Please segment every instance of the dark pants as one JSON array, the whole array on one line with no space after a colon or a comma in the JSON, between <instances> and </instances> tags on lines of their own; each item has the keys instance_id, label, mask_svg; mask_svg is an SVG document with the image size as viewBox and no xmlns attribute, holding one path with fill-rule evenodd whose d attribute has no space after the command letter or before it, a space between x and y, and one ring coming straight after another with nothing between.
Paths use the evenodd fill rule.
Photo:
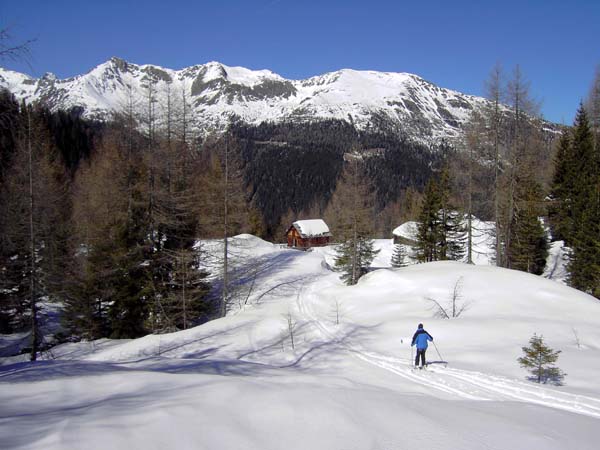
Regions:
<instances>
[{"instance_id":1,"label":"dark pants","mask_svg":"<svg viewBox=\"0 0 600 450\"><path fill-rule=\"evenodd\" d=\"M419 357L421 360L421 365L422 367L426 365L426 359L425 357L426 349L417 349L417 351L415 361L415 366L418 366L419 364Z\"/></svg>"}]
</instances>

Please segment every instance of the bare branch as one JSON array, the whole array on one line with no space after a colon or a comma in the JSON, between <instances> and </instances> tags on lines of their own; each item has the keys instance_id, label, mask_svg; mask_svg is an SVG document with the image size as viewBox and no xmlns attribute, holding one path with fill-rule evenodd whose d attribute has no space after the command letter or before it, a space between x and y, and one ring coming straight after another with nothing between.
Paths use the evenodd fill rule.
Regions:
<instances>
[{"instance_id":1,"label":"bare branch","mask_svg":"<svg viewBox=\"0 0 600 450\"><path fill-rule=\"evenodd\" d=\"M11 36L9 31L7 28L0 30L0 60L9 60L14 61L23 60L27 61L30 55L30 46L37 40L33 39L30 39L18 44L10 44Z\"/></svg>"},{"instance_id":2,"label":"bare branch","mask_svg":"<svg viewBox=\"0 0 600 450\"><path fill-rule=\"evenodd\" d=\"M449 319L450 317L446 311L440 303L436 300L435 299L430 297L426 297L425 299L430 302L434 304L434 307L437 307L436 316L446 319Z\"/></svg>"}]
</instances>

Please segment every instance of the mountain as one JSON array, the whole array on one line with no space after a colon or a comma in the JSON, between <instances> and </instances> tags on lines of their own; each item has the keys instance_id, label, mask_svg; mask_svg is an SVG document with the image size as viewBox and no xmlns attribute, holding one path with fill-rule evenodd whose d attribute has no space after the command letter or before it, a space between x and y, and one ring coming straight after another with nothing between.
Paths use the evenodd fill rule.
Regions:
<instances>
[{"instance_id":1,"label":"mountain","mask_svg":"<svg viewBox=\"0 0 600 450\"><path fill-rule=\"evenodd\" d=\"M251 70L241 67L231 67L215 62L174 70L152 65L136 65L118 58L112 58L85 74L62 80L49 73L38 79L0 68L0 86L8 89L20 100L44 102L53 110L83 107L85 117L104 120L114 112L124 109L129 98L136 99L138 111L143 111L147 104L149 85L153 87L159 117L165 114L167 101L170 91L171 104L181 109L185 92L195 127L202 132L223 128L233 120L239 119L249 124L256 124L266 121L313 121L321 119L339 119L348 121L360 129L366 129L383 120L392 124L408 136L421 141L429 142L444 138L454 138L461 135L461 129L473 109L479 108L485 103L484 99L441 88L413 74L353 70L345 69L302 80L288 80L268 70Z\"/></svg>"}]
</instances>

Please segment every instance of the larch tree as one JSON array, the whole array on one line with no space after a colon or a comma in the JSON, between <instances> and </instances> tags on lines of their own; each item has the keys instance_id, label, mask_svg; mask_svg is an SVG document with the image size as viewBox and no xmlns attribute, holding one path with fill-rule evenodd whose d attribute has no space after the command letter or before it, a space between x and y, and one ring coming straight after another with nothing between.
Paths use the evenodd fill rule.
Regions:
<instances>
[{"instance_id":1,"label":"larch tree","mask_svg":"<svg viewBox=\"0 0 600 450\"><path fill-rule=\"evenodd\" d=\"M540 263L532 263L546 258L547 246L540 237L544 235L543 225L538 218L542 215L543 193L536 178L538 172L536 168L538 155L543 151L542 122L537 118L538 104L530 97L529 84L525 79L519 66L515 67L512 78L508 82L507 95L510 111L506 118L507 132L506 160L503 170L500 202L499 229L501 235L503 251L502 261L506 267L530 271L538 273ZM536 254L527 254L531 249L535 249Z\"/></svg>"},{"instance_id":2,"label":"larch tree","mask_svg":"<svg viewBox=\"0 0 600 450\"><path fill-rule=\"evenodd\" d=\"M146 147L139 134L134 130L129 129L128 120L115 123L112 129L107 131L88 167L79 174L74 199L74 216L79 244L84 258L83 264L78 271L80 276L75 284L67 315L70 326L76 334L100 333L118 338L130 338L142 336L147 333L146 323L152 290L152 268L150 262L153 252L149 231L148 203L147 199L148 173L144 162L143 151ZM77 294L83 290L93 301L86 300ZM78 329L78 324L86 324L86 329Z\"/></svg>"},{"instance_id":3,"label":"larch tree","mask_svg":"<svg viewBox=\"0 0 600 450\"><path fill-rule=\"evenodd\" d=\"M30 328L31 332L31 359L35 360L43 340L40 332L39 309L38 304L41 299L55 300L63 287L61 273L66 259L66 244L64 240L67 228L64 197L66 197L66 176L59 153L53 145L36 109L23 105L21 109L21 120L14 153L0 185L0 202L3 211L0 217L0 229L2 233L0 240L0 251L4 260L1 283L4 287L4 300L12 305L14 311L13 324L16 329Z\"/></svg>"},{"instance_id":4,"label":"larch tree","mask_svg":"<svg viewBox=\"0 0 600 450\"><path fill-rule=\"evenodd\" d=\"M495 243L494 247L496 264L501 267L505 265L502 249L501 238L501 234L499 226L500 220L500 171L503 118L502 105L503 89L503 73L501 65L497 63L492 70L485 85L486 96L491 103L486 107L485 116L487 120L486 126L488 141L491 145L491 153L493 164L494 188L494 193L493 197L494 209Z\"/></svg>"},{"instance_id":5,"label":"larch tree","mask_svg":"<svg viewBox=\"0 0 600 450\"><path fill-rule=\"evenodd\" d=\"M245 183L239 151L236 141L228 134L211 142L206 142L204 148L205 158L204 163L206 168L203 174L197 180L197 188L200 195L198 202L199 225L202 236L222 239L223 251L220 261L222 280L219 314L222 318L227 314L228 306L231 302L234 293L230 291L231 283L230 277L231 271L231 255L229 247L229 238L238 233L247 225L249 213Z\"/></svg>"},{"instance_id":6,"label":"larch tree","mask_svg":"<svg viewBox=\"0 0 600 450\"><path fill-rule=\"evenodd\" d=\"M373 260L379 251L374 249L372 239L374 211L374 193L365 171L365 167L359 154L354 151L345 155L345 163L325 215L329 223L333 224L333 235L342 243L338 246L335 267L342 272L342 280L349 285L355 285L362 276L366 274Z\"/></svg>"},{"instance_id":7,"label":"larch tree","mask_svg":"<svg viewBox=\"0 0 600 450\"><path fill-rule=\"evenodd\" d=\"M586 102L586 108L588 115L591 129L594 136L597 151L600 151L600 65L598 65Z\"/></svg>"}]
</instances>

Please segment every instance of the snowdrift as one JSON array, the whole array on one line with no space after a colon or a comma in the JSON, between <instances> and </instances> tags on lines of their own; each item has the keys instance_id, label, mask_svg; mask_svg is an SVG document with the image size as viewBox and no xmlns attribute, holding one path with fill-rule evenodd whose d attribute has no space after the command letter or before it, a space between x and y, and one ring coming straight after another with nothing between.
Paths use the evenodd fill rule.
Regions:
<instances>
[{"instance_id":1,"label":"snowdrift","mask_svg":"<svg viewBox=\"0 0 600 450\"><path fill-rule=\"evenodd\" d=\"M252 283L239 283L239 299L232 303L229 316L189 330L127 341L105 340L59 346L44 361L0 366L0 440L3 448L140 448L305 449L423 448L504 449L508 447L534 449L595 448L600 408L600 301L558 283L516 271L452 262L421 264L399 269L384 268L372 271L352 287L344 286L330 267L331 247L308 252L283 249L245 234L232 241L232 252L239 257L233 268L252 267ZM532 384L516 361L533 333L543 334L549 346L562 351L557 365L568 374L563 386ZM412 370L410 339L420 321L435 339L427 354L430 365L426 371ZM201 245L216 258L222 247L216 240ZM440 318L440 306L451 317L453 297L458 317ZM391 253L391 239L377 244Z\"/></svg>"}]
</instances>

